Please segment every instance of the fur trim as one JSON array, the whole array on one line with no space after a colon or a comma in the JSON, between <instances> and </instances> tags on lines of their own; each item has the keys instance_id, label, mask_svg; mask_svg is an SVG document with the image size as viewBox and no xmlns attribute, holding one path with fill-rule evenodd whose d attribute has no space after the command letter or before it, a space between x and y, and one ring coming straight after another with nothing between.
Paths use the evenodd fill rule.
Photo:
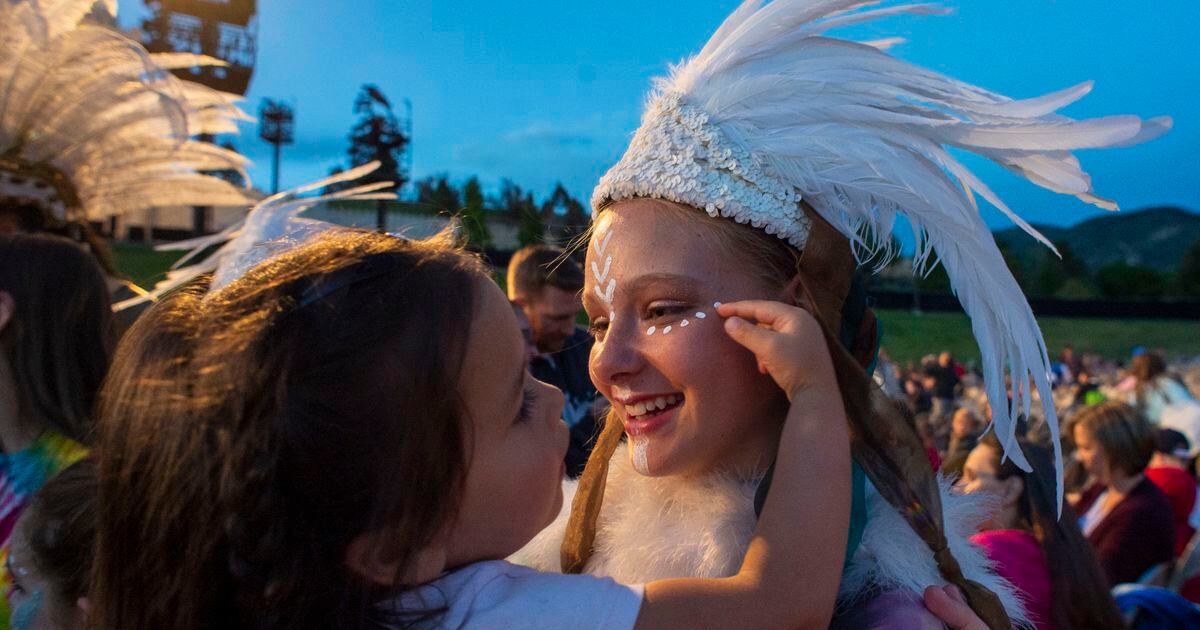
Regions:
<instances>
[{"instance_id":1,"label":"fur trim","mask_svg":"<svg viewBox=\"0 0 1200 630\"><path fill-rule=\"evenodd\" d=\"M948 584L940 575L932 554L921 539L907 524L900 513L884 500L870 482L866 483L868 520L861 544L843 573L839 594L839 609L861 603L863 597L879 590L905 590L921 594L927 586ZM1020 594L1008 581L996 574L983 549L969 541L992 507L990 498L979 494L966 495L952 491L951 480L938 476L948 545L966 577L980 583L997 594L1015 627L1031 627Z\"/></svg>"},{"instance_id":2,"label":"fur trim","mask_svg":"<svg viewBox=\"0 0 1200 630\"><path fill-rule=\"evenodd\" d=\"M647 477L635 472L621 448L612 459L594 550L586 573L610 577L628 585L675 577L727 577L737 573L756 526L753 502L757 481L716 474L699 481L672 477ZM920 595L927 586L946 584L938 572L932 554L899 513L867 482L868 523L861 544L844 573L839 593L839 608L851 607L881 590L906 590ZM995 574L983 550L968 541L987 511L988 499L977 495L953 494L949 480L940 480L949 545L967 577L980 583L997 593L1016 627L1029 623L1019 595L1007 581ZM564 507L556 520L509 560L543 571L561 571L559 552L577 483L571 479L564 483Z\"/></svg>"}]
</instances>

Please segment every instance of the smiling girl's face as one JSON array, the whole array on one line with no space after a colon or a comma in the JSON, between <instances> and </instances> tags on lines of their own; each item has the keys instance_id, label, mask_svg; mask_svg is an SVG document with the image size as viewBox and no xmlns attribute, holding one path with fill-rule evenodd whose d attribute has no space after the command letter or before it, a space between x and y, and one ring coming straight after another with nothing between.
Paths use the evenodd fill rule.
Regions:
<instances>
[{"instance_id":1,"label":"smiling girl's face","mask_svg":"<svg viewBox=\"0 0 1200 630\"><path fill-rule=\"evenodd\" d=\"M587 252L583 300L596 338L590 357L590 372L598 391L610 401L628 436L628 455L637 471L652 476L703 474L718 469L747 473L764 469L774 454L787 400L769 377L758 372L753 355L726 335L713 303L749 299L777 299L779 291L739 266L702 222L682 221L657 200L635 199L615 204L598 216Z\"/></svg>"}]
</instances>

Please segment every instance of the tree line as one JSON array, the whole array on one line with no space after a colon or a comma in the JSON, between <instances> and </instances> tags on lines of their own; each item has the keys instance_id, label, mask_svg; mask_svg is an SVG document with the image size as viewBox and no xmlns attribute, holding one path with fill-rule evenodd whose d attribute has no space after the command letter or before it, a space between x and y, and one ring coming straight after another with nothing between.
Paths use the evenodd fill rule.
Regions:
<instances>
[{"instance_id":1,"label":"tree line","mask_svg":"<svg viewBox=\"0 0 1200 630\"><path fill-rule=\"evenodd\" d=\"M1038 298L1076 299L1117 298L1123 299L1200 298L1200 239L1186 250L1174 272L1163 272L1150 267L1118 261L1090 270L1066 242L1055 242L1061 259L1045 248L1040 248L1032 261L1018 260L1011 250L1001 242L1000 249L1009 268L1027 296ZM916 279L916 289L924 293L950 293L950 283L944 269L939 265L926 276Z\"/></svg>"}]
</instances>

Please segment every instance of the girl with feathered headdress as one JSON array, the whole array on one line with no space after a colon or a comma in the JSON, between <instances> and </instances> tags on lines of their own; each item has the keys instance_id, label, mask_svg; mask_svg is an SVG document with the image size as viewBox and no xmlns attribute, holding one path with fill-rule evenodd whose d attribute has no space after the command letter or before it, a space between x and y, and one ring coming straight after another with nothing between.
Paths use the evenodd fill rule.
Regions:
<instances>
[{"instance_id":1,"label":"girl with feathered headdress","mask_svg":"<svg viewBox=\"0 0 1200 630\"><path fill-rule=\"evenodd\" d=\"M712 327L719 302L755 298L802 304L822 320L833 350L840 391L849 415L857 472L841 603L847 613L880 592L889 593L884 612L903 610L906 597L932 584L956 584L993 628L1026 621L1017 596L967 541L977 509L971 498L951 495L935 476L915 435L867 378L880 333L866 302L855 262L888 251L894 220L903 215L915 229L917 270L936 259L944 265L979 342L989 399L1004 402L1006 370L1015 384L1010 405L994 404L994 429L1016 465L1029 467L1015 440L1016 418L1039 397L1057 449L1057 426L1047 376L1049 363L1039 329L977 208L980 196L1049 247L1048 241L1021 219L950 152L953 148L986 157L1036 184L1109 209L1116 205L1097 196L1071 150L1122 146L1151 139L1170 128L1170 119L1121 116L1076 121L1055 112L1089 92L1090 82L1036 98L1016 100L902 61L884 51L890 41L862 44L826 36L827 30L899 13L939 13L939 7L853 0L747 0L725 21L702 50L658 82L625 156L600 180L592 199L594 222L587 249L588 279L583 296L597 339L591 359L591 376L614 408L574 496L573 507L517 558L539 567L583 571L633 581L673 575L725 575L740 554L756 518L753 507L768 489L780 422L781 396L751 358Z\"/></svg>"}]
</instances>

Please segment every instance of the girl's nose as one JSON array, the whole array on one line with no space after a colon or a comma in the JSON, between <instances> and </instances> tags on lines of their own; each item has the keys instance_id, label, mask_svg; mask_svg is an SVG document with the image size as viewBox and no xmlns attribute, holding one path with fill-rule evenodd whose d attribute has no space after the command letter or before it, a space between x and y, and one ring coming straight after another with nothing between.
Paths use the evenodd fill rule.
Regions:
<instances>
[{"instance_id":1,"label":"girl's nose","mask_svg":"<svg viewBox=\"0 0 1200 630\"><path fill-rule=\"evenodd\" d=\"M610 324L605 334L593 347L590 363L590 371L597 384L618 382L625 376L634 374L643 366L643 358L639 350L636 336L637 326L632 319L627 324L619 319Z\"/></svg>"}]
</instances>

